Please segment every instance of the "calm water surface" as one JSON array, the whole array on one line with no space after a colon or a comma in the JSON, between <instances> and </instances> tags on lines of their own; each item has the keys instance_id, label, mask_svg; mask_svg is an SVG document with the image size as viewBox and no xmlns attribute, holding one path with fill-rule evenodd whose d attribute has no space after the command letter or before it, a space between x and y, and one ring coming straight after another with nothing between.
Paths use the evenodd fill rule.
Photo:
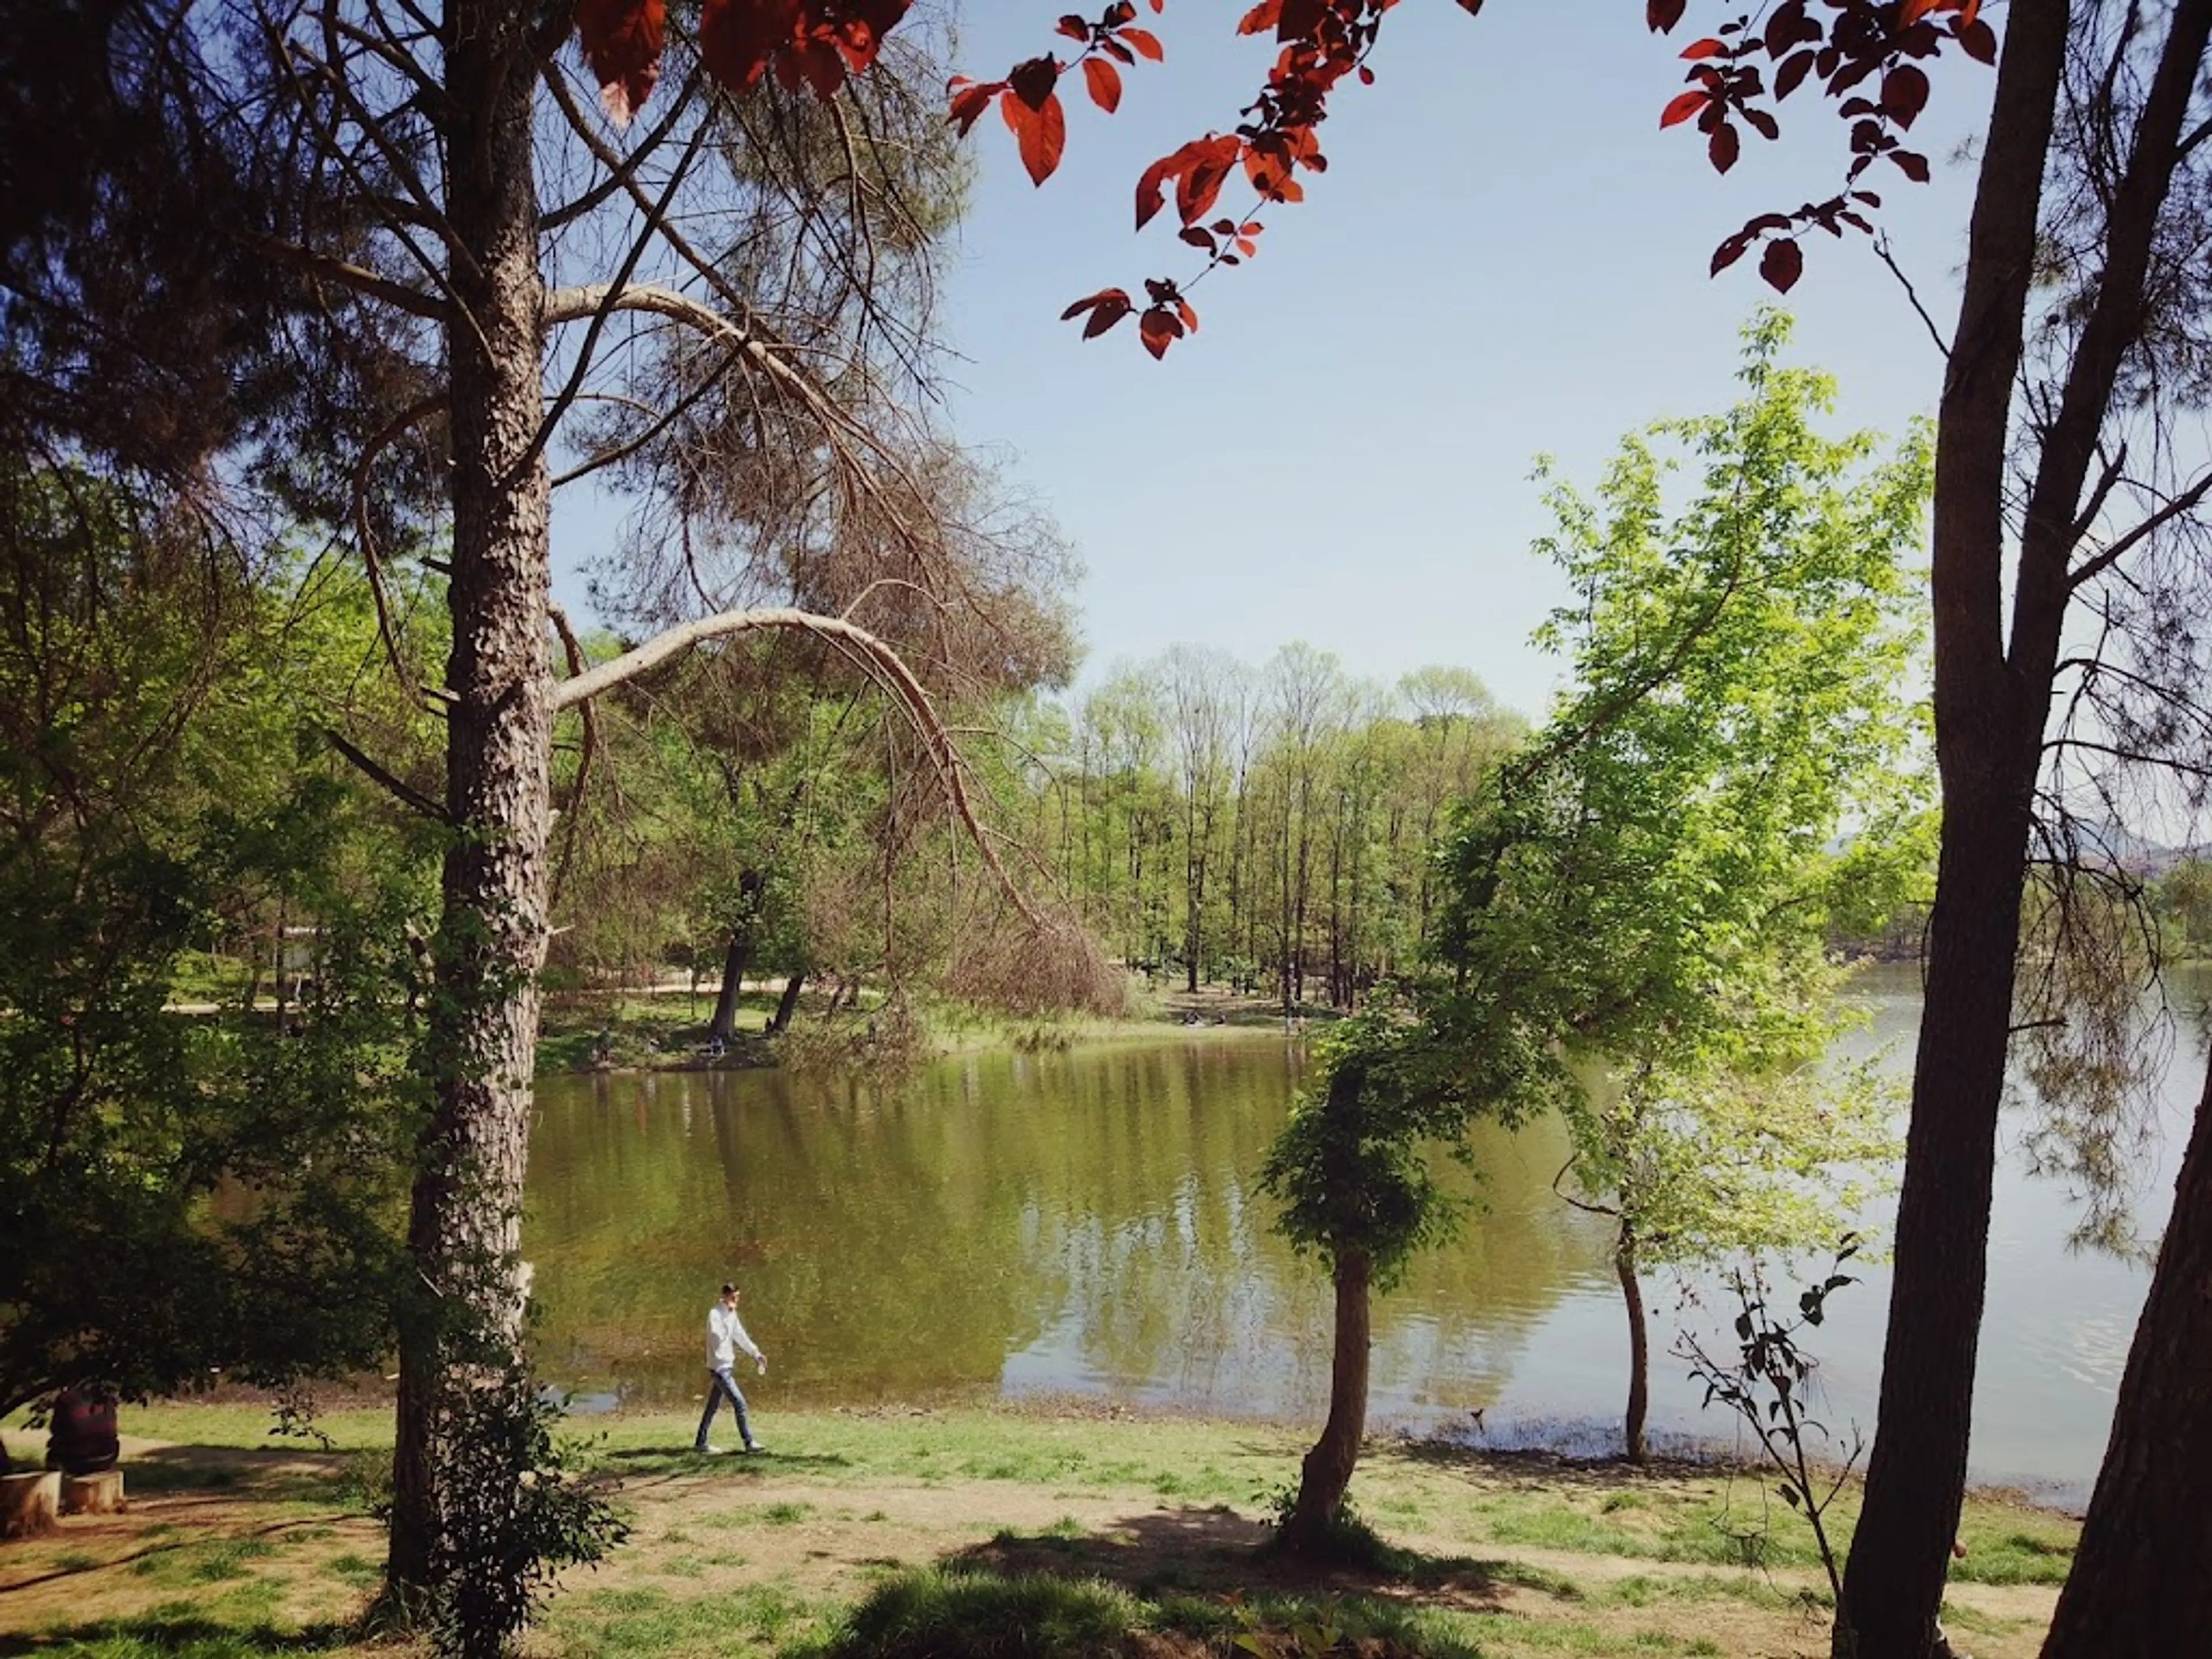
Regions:
<instances>
[{"instance_id":1,"label":"calm water surface","mask_svg":"<svg viewBox=\"0 0 2212 1659\"><path fill-rule=\"evenodd\" d=\"M758 1408L1073 1390L1212 1413L1312 1420L1325 1412L1329 1348L1326 1284L1273 1233L1255 1173L1302 1076L1303 1057L1278 1037L1213 1035L1036 1056L992 1054L944 1061L897 1089L756 1071L541 1081L525 1238L545 1309L548 1369L580 1392L669 1407L699 1396L705 1310L722 1278L740 1279L750 1328L772 1358L771 1375L747 1387ZM1471 1429L1468 1407L1484 1407L1489 1440L1616 1445L1627 1342L1603 1224L1571 1210L1550 1191L1567 1148L1554 1122L1510 1135L1479 1130L1480 1211L1457 1245L1420 1260L1409 1283L1376 1310L1372 1417L1379 1424ZM2062 1499L2087 1498L2148 1274L2142 1266L2066 1249L2075 1208L2062 1185L2027 1176L2014 1142L2022 1119L2010 1113L1995 1215L1972 1459L1976 1479L2019 1482ZM1871 1426L1887 1280L1879 1267L1836 1297L1819 1343L1833 1422ZM1654 1431L1726 1439L1732 1431L1664 1350L1678 1325L1725 1323L1692 1307L1665 1277L1652 1281ZM2166 1132L2143 1171L2142 1218L2155 1232L2201 1082L2199 1048L2185 1036L2164 1091ZM1875 1029L1853 1042L1907 1066L1919 1007L1914 972L1881 969L1863 981Z\"/></svg>"}]
</instances>

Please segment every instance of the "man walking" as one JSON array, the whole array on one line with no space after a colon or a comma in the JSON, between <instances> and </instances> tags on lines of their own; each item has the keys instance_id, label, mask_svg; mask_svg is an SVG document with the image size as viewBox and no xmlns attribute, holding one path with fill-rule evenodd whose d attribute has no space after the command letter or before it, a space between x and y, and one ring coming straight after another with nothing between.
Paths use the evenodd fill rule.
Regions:
<instances>
[{"instance_id":1,"label":"man walking","mask_svg":"<svg viewBox=\"0 0 2212 1659\"><path fill-rule=\"evenodd\" d=\"M720 1302L708 1311L708 1395L695 1443L695 1450L702 1454L716 1451L707 1437L720 1400L726 1397L732 1406L745 1453L760 1454L766 1449L753 1438L749 1425L746 1402L732 1376L736 1355L741 1350L755 1362L758 1374L764 1375L768 1367L765 1355L750 1338L738 1314L739 1291L735 1284L726 1282L721 1287Z\"/></svg>"}]
</instances>

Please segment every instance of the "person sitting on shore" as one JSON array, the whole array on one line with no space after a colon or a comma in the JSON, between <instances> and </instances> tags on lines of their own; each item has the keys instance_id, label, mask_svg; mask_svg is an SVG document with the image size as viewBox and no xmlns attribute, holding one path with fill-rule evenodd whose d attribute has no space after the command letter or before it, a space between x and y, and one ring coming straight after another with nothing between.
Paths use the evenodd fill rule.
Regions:
<instances>
[{"instance_id":1,"label":"person sitting on shore","mask_svg":"<svg viewBox=\"0 0 2212 1659\"><path fill-rule=\"evenodd\" d=\"M52 1408L46 1466L72 1475L83 1475L113 1468L119 1456L116 1401L106 1390L73 1386L61 1390Z\"/></svg>"}]
</instances>

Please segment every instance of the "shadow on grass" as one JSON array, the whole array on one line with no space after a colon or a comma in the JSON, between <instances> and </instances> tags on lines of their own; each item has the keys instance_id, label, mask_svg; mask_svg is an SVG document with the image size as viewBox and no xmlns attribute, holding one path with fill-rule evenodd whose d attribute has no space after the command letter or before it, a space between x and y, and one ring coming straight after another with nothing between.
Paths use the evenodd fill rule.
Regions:
<instances>
[{"instance_id":1,"label":"shadow on grass","mask_svg":"<svg viewBox=\"0 0 2212 1659\"><path fill-rule=\"evenodd\" d=\"M1639 1465L1618 1455L1581 1457L1540 1448L1488 1448L1443 1438L1410 1438L1381 1443L1368 1449L1366 1458L1379 1462L1395 1461L1481 1474L1509 1486L1577 1488L1611 1491L1630 1483L1667 1483L1759 1474L1758 1468L1723 1461L1656 1456Z\"/></svg>"},{"instance_id":2,"label":"shadow on grass","mask_svg":"<svg viewBox=\"0 0 2212 1659\"><path fill-rule=\"evenodd\" d=\"M347 1478L354 1455L295 1443L263 1448L182 1444L162 1446L131 1455L123 1462L126 1489L133 1496L198 1493L249 1495L257 1500L329 1501L343 1495L338 1485Z\"/></svg>"},{"instance_id":3,"label":"shadow on grass","mask_svg":"<svg viewBox=\"0 0 2212 1659\"><path fill-rule=\"evenodd\" d=\"M823 1474L849 1469L852 1461L838 1454L818 1454L703 1455L687 1448L633 1448L589 1452L590 1462L628 1479L654 1475L697 1474L757 1480L777 1474Z\"/></svg>"},{"instance_id":4,"label":"shadow on grass","mask_svg":"<svg viewBox=\"0 0 2212 1659\"><path fill-rule=\"evenodd\" d=\"M1273 1528L1224 1506L1147 1511L1088 1531L1062 1527L1028 1534L1007 1531L946 1559L946 1571L985 1570L1007 1575L1104 1580L1152 1601L1170 1595L1217 1596L1268 1590L1279 1595L1350 1595L1470 1611L1499 1611L1507 1589L1534 1589L1565 1601L1579 1600L1581 1590L1562 1576L1502 1559L1431 1555L1390 1546L1361 1562L1329 1562L1286 1555L1273 1548Z\"/></svg>"},{"instance_id":5,"label":"shadow on grass","mask_svg":"<svg viewBox=\"0 0 2212 1659\"><path fill-rule=\"evenodd\" d=\"M193 1617L170 1618L150 1616L107 1620L39 1632L0 1634L0 1659L64 1652L89 1656L162 1655L170 1659L257 1659L258 1656L293 1656L321 1653L344 1647L359 1639L359 1630L349 1625L326 1622L293 1631L270 1626L234 1626Z\"/></svg>"}]
</instances>

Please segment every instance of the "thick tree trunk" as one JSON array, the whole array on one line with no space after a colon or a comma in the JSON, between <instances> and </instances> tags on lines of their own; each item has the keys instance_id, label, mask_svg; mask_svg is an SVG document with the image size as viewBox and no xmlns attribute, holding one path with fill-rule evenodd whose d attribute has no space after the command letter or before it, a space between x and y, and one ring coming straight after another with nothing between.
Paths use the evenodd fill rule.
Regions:
<instances>
[{"instance_id":1,"label":"thick tree trunk","mask_svg":"<svg viewBox=\"0 0 2212 1659\"><path fill-rule=\"evenodd\" d=\"M1369 1388L1371 1310L1370 1267L1364 1255L1354 1253L1340 1257L1334 1267L1334 1334L1330 1410L1321 1437L1304 1459L1301 1483L1293 1511L1283 1527L1282 1547L1294 1553L1323 1547L1353 1475L1364 1431Z\"/></svg>"},{"instance_id":2,"label":"thick tree trunk","mask_svg":"<svg viewBox=\"0 0 2212 1659\"><path fill-rule=\"evenodd\" d=\"M435 1097L413 1192L409 1238L422 1293L403 1320L389 1577L403 1601L429 1584L448 1504L450 1400L471 1373L518 1342L525 1291L516 1257L546 923L552 678L547 648L548 485L543 459L530 453L542 415L542 301L532 165L532 7L459 0L447 13L447 215L461 249L452 281L466 314L447 330L453 459L447 805L456 828L446 860L431 1034Z\"/></svg>"},{"instance_id":3,"label":"thick tree trunk","mask_svg":"<svg viewBox=\"0 0 2212 1659\"><path fill-rule=\"evenodd\" d=\"M1940 413L1931 580L1935 636L1936 743L1944 806L1922 1024L1918 1039L1876 1434L1832 1642L1838 1659L1920 1659L1929 1651L1963 1491L1976 1352L1984 1299L1994 1137L2006 1061L2030 798L2043 706L2008 673L2003 635L2002 561L2007 437L2042 179L2068 25L2068 5L2057 0L2011 14L1976 198L1961 312ZM2032 703L2036 711L2023 757L2021 726Z\"/></svg>"},{"instance_id":4,"label":"thick tree trunk","mask_svg":"<svg viewBox=\"0 0 2212 1659\"><path fill-rule=\"evenodd\" d=\"M2069 15L2063 0L2012 9L1978 192L1960 315L1938 428L1933 572L1937 757L1945 803L1929 963L1896 1237L1896 1261L1877 1433L1833 1643L1839 1659L1917 1659L1929 1650L1963 1491L1977 1342L1985 1284L1988 1218L2032 799L2073 574L2082 492L2124 356L2142 334L2147 277L2187 112L2212 31L2212 0L2179 0L2128 147L2128 167L2106 210L2104 267L2055 406L2039 428L2041 451L2021 529L2009 648L2002 636L2007 424Z\"/></svg>"},{"instance_id":5,"label":"thick tree trunk","mask_svg":"<svg viewBox=\"0 0 2212 1659\"><path fill-rule=\"evenodd\" d=\"M794 1014L806 976L805 969L792 969L787 979L776 1010L768 1028L769 1035L781 1034L787 1029Z\"/></svg>"},{"instance_id":6,"label":"thick tree trunk","mask_svg":"<svg viewBox=\"0 0 2212 1659\"><path fill-rule=\"evenodd\" d=\"M709 1036L727 1042L732 1039L742 990L743 977L750 961L758 929L759 906L765 879L757 870L748 868L740 873L738 913L732 924L715 1006L708 1028Z\"/></svg>"},{"instance_id":7,"label":"thick tree trunk","mask_svg":"<svg viewBox=\"0 0 2212 1659\"><path fill-rule=\"evenodd\" d=\"M2045 1659L2147 1659L2201 1650L2212 1628L2212 1075L2208 1075L2146 1306L2138 1324L2118 1399L2112 1432L2072 1566L2044 1648Z\"/></svg>"},{"instance_id":8,"label":"thick tree trunk","mask_svg":"<svg viewBox=\"0 0 2212 1659\"><path fill-rule=\"evenodd\" d=\"M1638 1276L1633 1232L1624 1220L1617 1242L1613 1261L1624 1298L1630 1334L1630 1377L1625 1418L1626 1458L1632 1462L1643 1465L1649 1458L1647 1439L1649 1350L1647 1315Z\"/></svg>"},{"instance_id":9,"label":"thick tree trunk","mask_svg":"<svg viewBox=\"0 0 2212 1659\"><path fill-rule=\"evenodd\" d=\"M1835 1650L1844 1659L1919 1659L1929 1650L1963 1496L1979 1325L1984 1304L1996 1125L2002 1090L2027 828L2030 769L2009 798L1954 791L1948 775L1922 1027L1919 1036L1875 1447L1869 1468L1866 1503L1849 1563Z\"/></svg>"}]
</instances>

